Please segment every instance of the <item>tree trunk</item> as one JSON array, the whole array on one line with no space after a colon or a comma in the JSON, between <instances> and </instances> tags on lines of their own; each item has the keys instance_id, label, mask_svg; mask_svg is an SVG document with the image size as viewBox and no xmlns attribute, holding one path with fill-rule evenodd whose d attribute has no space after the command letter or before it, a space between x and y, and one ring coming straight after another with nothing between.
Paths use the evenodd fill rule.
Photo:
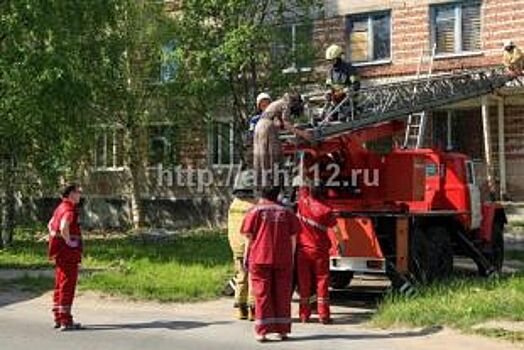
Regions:
<instances>
[{"instance_id":1,"label":"tree trunk","mask_svg":"<svg viewBox=\"0 0 524 350\"><path fill-rule=\"evenodd\" d=\"M129 139L129 163L131 179L131 189L130 193L131 205L131 217L133 228L138 229L144 221L145 217L145 213L141 199L142 195L147 192L147 184L144 136L140 127L131 127L127 134Z\"/></svg>"},{"instance_id":2,"label":"tree trunk","mask_svg":"<svg viewBox=\"0 0 524 350\"><path fill-rule=\"evenodd\" d=\"M15 173L14 171L15 164L13 155L11 154L4 160L3 165L4 170L1 179L1 204L0 208L1 222L1 243L3 248L8 247L12 242L13 237L16 199L15 194L15 187L13 183Z\"/></svg>"}]
</instances>

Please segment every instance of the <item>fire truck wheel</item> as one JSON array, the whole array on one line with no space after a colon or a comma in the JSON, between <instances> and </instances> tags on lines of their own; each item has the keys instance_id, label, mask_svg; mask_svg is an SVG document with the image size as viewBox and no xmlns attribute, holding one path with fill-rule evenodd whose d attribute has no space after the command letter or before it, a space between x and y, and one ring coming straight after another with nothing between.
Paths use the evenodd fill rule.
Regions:
<instances>
[{"instance_id":1,"label":"fire truck wheel","mask_svg":"<svg viewBox=\"0 0 524 350\"><path fill-rule=\"evenodd\" d=\"M431 283L437 280L446 278L450 276L453 270L453 254L450 236L445 227L439 226L430 226L424 229L420 228L415 230L411 240L410 257L410 271L418 282L426 284Z\"/></svg>"},{"instance_id":2,"label":"fire truck wheel","mask_svg":"<svg viewBox=\"0 0 524 350\"><path fill-rule=\"evenodd\" d=\"M342 289L347 287L353 277L353 273L351 272L332 272L334 271L330 272L330 287L334 289Z\"/></svg>"},{"instance_id":3,"label":"fire truck wheel","mask_svg":"<svg viewBox=\"0 0 524 350\"><path fill-rule=\"evenodd\" d=\"M504 222L498 218L493 224L492 235L492 243L488 251L484 255L492 265L496 272L500 272L502 268L504 260L504 240L503 236L504 230ZM480 264L478 266L480 276L486 276L488 273Z\"/></svg>"}]
</instances>

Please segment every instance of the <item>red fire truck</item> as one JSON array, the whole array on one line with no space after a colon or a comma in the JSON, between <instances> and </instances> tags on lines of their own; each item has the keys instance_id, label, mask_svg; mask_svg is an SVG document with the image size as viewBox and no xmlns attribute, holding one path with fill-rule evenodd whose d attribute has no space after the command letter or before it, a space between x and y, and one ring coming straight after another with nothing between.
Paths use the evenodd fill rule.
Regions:
<instances>
[{"instance_id":1,"label":"red fire truck","mask_svg":"<svg viewBox=\"0 0 524 350\"><path fill-rule=\"evenodd\" d=\"M316 143L300 143L292 138L285 139L284 148L286 154L301 166L306 176L322 185L324 200L336 210L343 238L341 243L332 235L333 245L331 260L332 286L338 288L347 286L354 273L386 273L398 288L406 288L406 280L429 282L449 276L453 268L453 256L470 256L478 266L480 274L488 275L501 269L504 256L503 230L506 219L503 207L499 204L481 197L473 163L466 155L454 152L421 147L426 115L425 111L439 106L489 93L512 80L504 71L494 69L470 71L369 88L358 92L359 111L338 121L319 125L312 129L316 136ZM404 142L385 151L374 150L373 144L380 140L393 140L403 135ZM342 104L347 103L353 97L349 96ZM339 244L345 248L340 255Z\"/></svg>"}]
</instances>

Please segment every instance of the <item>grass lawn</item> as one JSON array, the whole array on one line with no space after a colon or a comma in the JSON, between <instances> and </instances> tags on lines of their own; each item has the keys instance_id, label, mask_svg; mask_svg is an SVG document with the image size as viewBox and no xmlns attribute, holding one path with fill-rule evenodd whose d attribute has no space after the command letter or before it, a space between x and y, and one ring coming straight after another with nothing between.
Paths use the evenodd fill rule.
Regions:
<instances>
[{"instance_id":1,"label":"grass lawn","mask_svg":"<svg viewBox=\"0 0 524 350\"><path fill-rule=\"evenodd\" d=\"M510 277L505 277L488 280L476 278L468 278L458 279L427 287L421 289L416 297L408 298L397 295L388 295L380 306L372 322L377 326L384 327L399 325L419 326L446 325L461 329L468 329L472 326L487 320L502 319L517 321L524 321L524 273Z\"/></svg>"},{"instance_id":2,"label":"grass lawn","mask_svg":"<svg viewBox=\"0 0 524 350\"><path fill-rule=\"evenodd\" d=\"M166 301L193 301L209 299L219 296L222 289L232 270L230 253L226 234L220 230L210 230L206 231L189 232L158 243L146 242L133 238L88 239L85 243L85 255L82 269L94 271L81 277L79 286L80 290L92 290L139 299ZM46 259L47 243L28 238L17 240L11 248L0 252L0 267L23 268L43 268L52 266Z\"/></svg>"},{"instance_id":3,"label":"grass lawn","mask_svg":"<svg viewBox=\"0 0 524 350\"><path fill-rule=\"evenodd\" d=\"M518 342L524 342L524 332L492 328L477 328L482 322L497 320L518 321L524 321L524 271L517 274L490 279L467 277L456 277L451 280L420 288L418 293L415 297L409 298L396 294L387 295L380 305L376 313L371 320L372 325L383 328L398 326L414 326L421 327L443 325L455 328L467 332ZM506 259L524 261L524 252L518 251L506 251Z\"/></svg>"}]
</instances>

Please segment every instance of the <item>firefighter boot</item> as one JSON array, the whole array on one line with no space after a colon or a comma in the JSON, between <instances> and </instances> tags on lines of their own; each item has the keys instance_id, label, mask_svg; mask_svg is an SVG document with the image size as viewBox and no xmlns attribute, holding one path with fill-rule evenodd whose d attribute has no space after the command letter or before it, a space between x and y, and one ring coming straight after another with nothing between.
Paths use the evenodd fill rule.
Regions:
<instances>
[{"instance_id":1,"label":"firefighter boot","mask_svg":"<svg viewBox=\"0 0 524 350\"><path fill-rule=\"evenodd\" d=\"M237 319L242 320L247 320L248 318L248 307L244 305L240 305L237 310Z\"/></svg>"}]
</instances>

